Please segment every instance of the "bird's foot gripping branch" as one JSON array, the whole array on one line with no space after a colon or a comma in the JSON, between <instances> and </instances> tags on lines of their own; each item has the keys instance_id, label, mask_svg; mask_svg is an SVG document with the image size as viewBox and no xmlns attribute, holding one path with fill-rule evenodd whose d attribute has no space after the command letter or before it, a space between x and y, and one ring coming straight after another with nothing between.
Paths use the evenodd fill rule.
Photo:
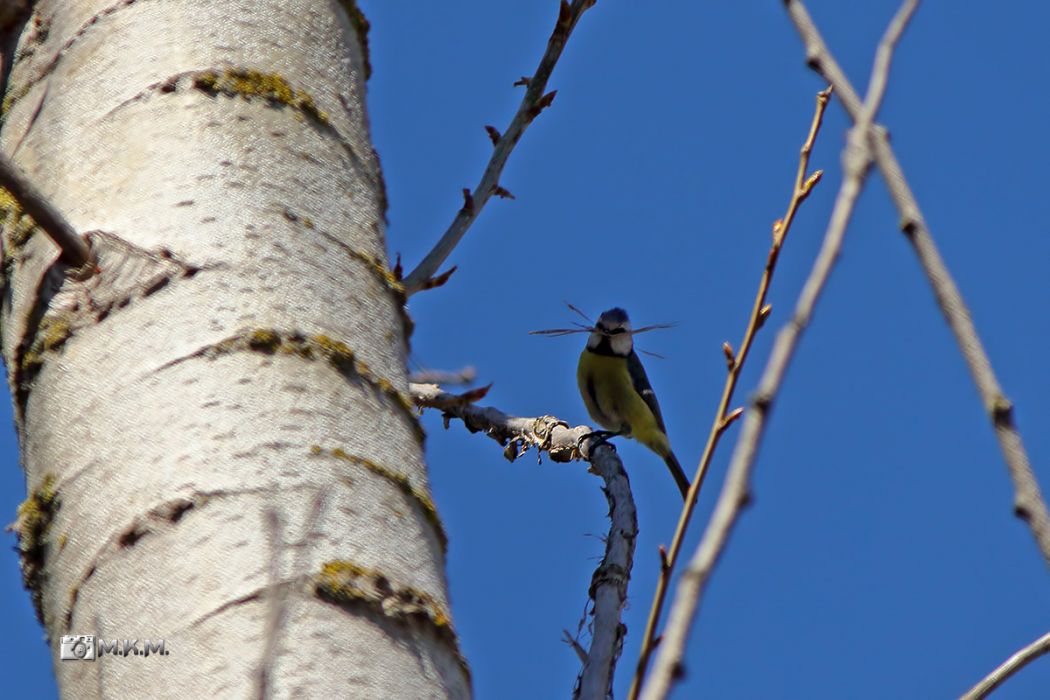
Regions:
<instances>
[{"instance_id":1,"label":"bird's foot gripping branch","mask_svg":"<svg viewBox=\"0 0 1050 700\"><path fill-rule=\"evenodd\" d=\"M434 384L412 384L409 391L418 407L441 410L447 427L453 418L461 419L470 432L482 432L504 446L504 457L512 461L534 447L539 455L546 451L553 461L562 463L584 458L589 462L589 470L603 480L605 493L609 506L610 527L605 542L605 553L592 578L589 590L591 622L591 647L581 655L583 664L575 690L576 697L605 697L609 695L625 629L619 618L625 606L638 528L635 507L627 474L613 446L590 438L593 431L589 426L570 427L567 423L552 416L514 417L492 407L477 406L474 402L485 394L477 391L457 395L444 391Z\"/></svg>"}]
</instances>

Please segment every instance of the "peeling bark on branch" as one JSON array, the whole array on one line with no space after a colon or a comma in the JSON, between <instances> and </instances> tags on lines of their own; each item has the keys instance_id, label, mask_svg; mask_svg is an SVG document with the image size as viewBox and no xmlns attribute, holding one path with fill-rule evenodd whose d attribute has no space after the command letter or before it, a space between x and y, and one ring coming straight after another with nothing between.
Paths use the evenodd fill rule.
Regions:
<instances>
[{"instance_id":1,"label":"peeling bark on branch","mask_svg":"<svg viewBox=\"0 0 1050 700\"><path fill-rule=\"evenodd\" d=\"M593 430L585 425L571 428L564 422L550 416L523 418L510 416L495 408L476 406L468 396L451 394L432 384L411 384L411 393L418 406L443 411L446 427L452 418L459 418L470 432L482 432L504 446L504 456L512 462L531 448L548 453L556 463L586 458L590 463L590 471L602 478L609 507L610 527L603 558L593 575L588 593L591 600L591 646L582 656L583 664L573 696L585 700L603 700L610 695L616 664L621 652L626 629L620 620L626 601L638 529L636 511L626 471L612 446L587 437ZM573 648L582 648L574 639Z\"/></svg>"}]
</instances>

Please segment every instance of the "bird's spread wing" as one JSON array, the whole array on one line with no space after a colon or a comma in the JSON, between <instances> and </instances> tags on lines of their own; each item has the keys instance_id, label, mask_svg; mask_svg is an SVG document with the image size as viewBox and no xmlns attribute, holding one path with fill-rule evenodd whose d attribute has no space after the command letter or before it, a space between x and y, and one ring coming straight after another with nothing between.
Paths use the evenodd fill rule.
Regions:
<instances>
[{"instance_id":1,"label":"bird's spread wing","mask_svg":"<svg viewBox=\"0 0 1050 700\"><path fill-rule=\"evenodd\" d=\"M628 370L635 390L641 395L652 412L661 431L666 432L659 405L643 366L636 352L633 349L627 359Z\"/></svg>"}]
</instances>

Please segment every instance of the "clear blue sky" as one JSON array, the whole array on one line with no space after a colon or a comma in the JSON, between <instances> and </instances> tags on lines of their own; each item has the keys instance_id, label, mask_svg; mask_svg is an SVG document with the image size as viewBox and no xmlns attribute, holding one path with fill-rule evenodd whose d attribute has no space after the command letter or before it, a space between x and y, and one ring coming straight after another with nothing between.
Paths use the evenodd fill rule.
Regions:
<instances>
[{"instance_id":1,"label":"clear blue sky","mask_svg":"<svg viewBox=\"0 0 1050 700\"><path fill-rule=\"evenodd\" d=\"M881 183L873 178L860 203L839 266L787 379L757 465L754 507L747 511L707 593L688 655L688 679L678 697L741 698L954 698L1015 650L1050 629L1050 577L1025 527L1012 517L1010 482L970 378L905 241ZM576 424L587 420L573 380L582 337L536 338L526 332L574 321L561 302L568 300L593 314L622 304L639 324L677 321L677 328L643 336L644 347L668 357L647 362L678 456L693 471L724 379L723 340L738 343L767 248L771 221L782 215L819 81L804 65L800 45L779 3L600 1L581 23L551 81L558 98L529 130L502 178L516 201L492 201L453 257L460 269L447 286L412 299L414 362L433 368L477 367L482 383L495 382L487 402L518 415L554 414ZM1050 493L1050 368L1047 362L1050 240L1050 106L1049 9L1039 3L930 2L923 4L901 44L882 116L930 225L962 289L1008 395L1044 489ZM607 524L599 482L579 465L506 463L496 443L427 415L428 457L435 496L451 538L449 576L456 623L480 698L567 697L579 664L560 638L579 618ZM389 249L414 264L447 225L491 152L483 124L504 128L521 96L511 82L532 72L554 21L556 2L363 2L373 26L370 113L390 195ZM669 541L681 500L661 461L635 444L620 446L633 481L641 524L617 697L624 697L654 583L657 545ZM773 316L742 379L740 400L754 387L776 327L785 320L823 234L835 190L846 122L834 103L812 161L828 173L792 229L772 290ZM48 651L19 580L12 535L6 535L0 567L0 604L10 625L0 637L0 660L11 696L47 697L54 694ZM897 3L813 1L809 7L851 78L863 90L874 47ZM25 492L11 428L1 433L0 508L9 522ZM1043 698L1050 683L1050 659L1043 659L1001 688L997 698ZM718 453L699 512L705 521L722 480L735 429Z\"/></svg>"}]
</instances>

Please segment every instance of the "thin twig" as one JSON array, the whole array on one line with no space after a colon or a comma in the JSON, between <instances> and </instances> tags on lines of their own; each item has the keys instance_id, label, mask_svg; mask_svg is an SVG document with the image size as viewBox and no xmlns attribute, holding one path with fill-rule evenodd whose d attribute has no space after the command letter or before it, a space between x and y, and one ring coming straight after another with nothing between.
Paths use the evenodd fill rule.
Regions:
<instances>
[{"instance_id":1,"label":"thin twig","mask_svg":"<svg viewBox=\"0 0 1050 700\"><path fill-rule=\"evenodd\" d=\"M627 476L620 459L612 446L587 437L593 430L585 425L573 428L551 416L532 418L511 417L495 408L477 406L445 392L435 385L410 384L410 393L418 406L437 408L443 412L447 426L451 417L460 418L471 432L483 432L505 446L504 455L513 461L530 447L547 452L553 461L566 462L582 457L590 462L590 470L605 482L604 492L609 504L610 529L607 537L605 554L592 576L588 593L592 601L591 641L573 696L581 700L603 700L610 695L615 665L621 652L625 629L621 622L621 613L625 607L637 533L636 511Z\"/></svg>"},{"instance_id":2,"label":"thin twig","mask_svg":"<svg viewBox=\"0 0 1050 700\"><path fill-rule=\"evenodd\" d=\"M0 186L8 191L18 204L53 241L60 248L62 260L70 266L78 268L84 266L90 258L90 251L87 243L52 204L4 154L0 153Z\"/></svg>"},{"instance_id":3,"label":"thin twig","mask_svg":"<svg viewBox=\"0 0 1050 700\"><path fill-rule=\"evenodd\" d=\"M837 196L826 234L817 258L800 294L793 317L778 333L751 408L747 414L729 465L725 482L706 530L677 587L665 634L660 645L652 676L642 696L646 700L655 700L667 697L672 685L682 674L685 645L696 615L704 588L727 543L733 527L750 497L750 475L769 413L802 334L810 322L816 304L838 257L844 235L873 159L863 120L870 124L883 97L886 76L876 74L888 72L893 50L917 5L917 0L907 0L892 21L879 46L866 103L861 112L861 122L851 130L844 158L844 179Z\"/></svg>"},{"instance_id":4,"label":"thin twig","mask_svg":"<svg viewBox=\"0 0 1050 700\"><path fill-rule=\"evenodd\" d=\"M409 381L413 383L424 384L455 385L460 385L472 383L476 378L477 374L476 369L472 366L467 366L458 370L452 371L428 369L422 369L411 374Z\"/></svg>"},{"instance_id":5,"label":"thin twig","mask_svg":"<svg viewBox=\"0 0 1050 700\"><path fill-rule=\"evenodd\" d=\"M1032 661L1050 652L1050 633L1047 633L1011 656L1002 664L995 669L966 693L960 697L960 700L981 700L987 696L1000 685Z\"/></svg>"},{"instance_id":6,"label":"thin twig","mask_svg":"<svg viewBox=\"0 0 1050 700\"><path fill-rule=\"evenodd\" d=\"M480 181L473 193L465 192L465 203L439 241L412 272L404 279L405 293L409 296L425 288L427 281L431 279L469 229L490 197L498 192L500 176L511 153L529 125L554 98L554 92L545 93L547 83L568 39L583 13L595 4L596 0L575 0L570 4L562 0L557 21L544 53L533 76L522 79L526 87L522 102L507 128L500 136L494 128L486 129L495 143L493 152Z\"/></svg>"},{"instance_id":7,"label":"thin twig","mask_svg":"<svg viewBox=\"0 0 1050 700\"><path fill-rule=\"evenodd\" d=\"M1019 432L1014 422L1012 404L1003 392L963 299L937 248L884 129L876 126L869 130L874 157L899 215L900 227L912 245L941 310L954 335L992 424L1014 486L1014 511L1029 527L1046 563L1050 566L1050 515L1033 472ZM840 100L850 117L859 122L861 107L857 94L830 52L802 2L795 0L786 0L787 12L804 42L808 64L833 85Z\"/></svg>"},{"instance_id":8,"label":"thin twig","mask_svg":"<svg viewBox=\"0 0 1050 700\"><path fill-rule=\"evenodd\" d=\"M808 175L809 159L831 92L830 88L817 93L815 111L807 136L801 149L798 167L792 193L785 217L774 224L772 241L744 337L735 354L727 342L723 347L726 354L728 372L719 404L699 465L686 498L670 548L665 557L661 557L661 570L651 607L634 676L628 695L629 700L637 699L656 641L656 628L660 618L673 571L678 559L687 529L712 457L721 437L740 412L730 413L729 407L742 369L756 335L768 316L766 299L779 254L799 207L822 176L822 170Z\"/></svg>"},{"instance_id":9,"label":"thin twig","mask_svg":"<svg viewBox=\"0 0 1050 700\"><path fill-rule=\"evenodd\" d=\"M572 636L566 628L563 632L563 641L574 651L582 666L587 660L587 656L586 651L578 641L576 637Z\"/></svg>"}]
</instances>

